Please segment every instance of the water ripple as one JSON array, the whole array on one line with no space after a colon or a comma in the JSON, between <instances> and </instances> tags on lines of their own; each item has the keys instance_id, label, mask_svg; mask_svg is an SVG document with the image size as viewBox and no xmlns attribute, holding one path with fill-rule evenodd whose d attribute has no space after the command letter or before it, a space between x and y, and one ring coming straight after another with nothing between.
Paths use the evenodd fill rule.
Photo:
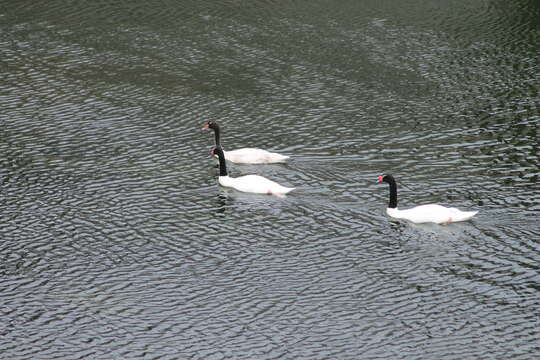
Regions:
<instances>
[{"instance_id":1,"label":"water ripple","mask_svg":"<svg viewBox=\"0 0 540 360\"><path fill-rule=\"evenodd\" d=\"M540 8L532 3L473 2L467 5L412 3L408 7L347 1L329 6L327 2L227 1L166 1L69 4L63 0L23 3L4 7L0 15L3 82L0 86L0 201L1 347L6 358L54 358L336 359L429 357L441 359L503 357L530 359L537 353L539 302L538 162L537 16ZM298 188L285 198L245 194L218 186L214 159L208 153L213 143L212 135L199 130L208 119L221 122L226 149L254 146L290 154L289 163L264 166L230 164L231 175L257 173ZM393 172L399 180L400 206L434 202L481 211L472 221L448 226L415 225L389 219L384 212L389 190L375 181L382 172Z\"/></svg>"}]
</instances>

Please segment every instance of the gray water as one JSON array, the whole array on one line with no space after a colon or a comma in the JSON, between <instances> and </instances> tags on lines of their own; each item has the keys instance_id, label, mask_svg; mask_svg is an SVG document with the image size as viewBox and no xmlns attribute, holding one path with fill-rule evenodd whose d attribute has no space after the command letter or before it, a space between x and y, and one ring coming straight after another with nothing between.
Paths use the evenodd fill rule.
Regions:
<instances>
[{"instance_id":1,"label":"gray water","mask_svg":"<svg viewBox=\"0 0 540 360\"><path fill-rule=\"evenodd\" d=\"M535 0L411 1L136 0L132 1L2 0L0 7L0 358L10 359L536 359L540 354L540 195L539 174L540 2ZM209 155L214 138L200 129L208 119L221 122L224 148L259 147L292 156L286 165L229 165L231 176L256 173L297 189L285 198L245 194L219 187L214 159ZM390 219L385 213L389 187L375 182L381 173L392 173L398 179L400 207L433 202L480 212L471 221L446 225L415 225Z\"/></svg>"}]
</instances>

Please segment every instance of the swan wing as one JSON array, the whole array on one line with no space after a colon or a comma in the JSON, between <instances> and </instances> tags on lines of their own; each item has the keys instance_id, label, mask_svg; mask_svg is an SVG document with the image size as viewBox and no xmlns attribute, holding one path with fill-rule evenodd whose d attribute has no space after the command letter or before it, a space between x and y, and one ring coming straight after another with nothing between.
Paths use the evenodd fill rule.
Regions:
<instances>
[{"instance_id":1,"label":"swan wing","mask_svg":"<svg viewBox=\"0 0 540 360\"><path fill-rule=\"evenodd\" d=\"M262 149L254 148L243 148L230 151L224 151L225 159L231 162L236 163L249 164L272 163L281 162L285 161L290 157L283 155L267 151Z\"/></svg>"},{"instance_id":2,"label":"swan wing","mask_svg":"<svg viewBox=\"0 0 540 360\"><path fill-rule=\"evenodd\" d=\"M235 178L225 177L220 177L220 183L224 186L231 187L239 191L252 193L263 194L274 194L276 195L285 194L293 190L295 188L289 188L281 185L273 181L258 175L246 175L239 177Z\"/></svg>"},{"instance_id":3,"label":"swan wing","mask_svg":"<svg viewBox=\"0 0 540 360\"><path fill-rule=\"evenodd\" d=\"M427 204L404 210L392 209L387 209L388 214L393 217L404 219L417 223L435 223L440 224L467 220L474 216L478 211L462 211L456 208L449 208L436 204Z\"/></svg>"}]
</instances>

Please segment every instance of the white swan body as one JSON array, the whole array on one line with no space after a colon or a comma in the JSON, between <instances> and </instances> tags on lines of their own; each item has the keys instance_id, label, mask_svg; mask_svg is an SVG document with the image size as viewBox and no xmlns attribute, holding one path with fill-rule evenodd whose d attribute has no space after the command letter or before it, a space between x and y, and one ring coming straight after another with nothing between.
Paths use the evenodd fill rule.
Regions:
<instances>
[{"instance_id":1,"label":"white swan body","mask_svg":"<svg viewBox=\"0 0 540 360\"><path fill-rule=\"evenodd\" d=\"M243 148L230 151L224 151L224 155L226 160L237 164L262 164L277 163L286 161L290 157L283 155L267 151L262 149L254 148Z\"/></svg>"},{"instance_id":2,"label":"white swan body","mask_svg":"<svg viewBox=\"0 0 540 360\"><path fill-rule=\"evenodd\" d=\"M258 175L247 175L235 178L229 177L226 168L226 162L223 150L219 145L212 150L212 155L217 156L219 163L219 175L218 182L223 186L232 188L242 192L274 195L282 197L286 194L295 189L293 188L285 187L275 182Z\"/></svg>"},{"instance_id":3,"label":"white swan body","mask_svg":"<svg viewBox=\"0 0 540 360\"><path fill-rule=\"evenodd\" d=\"M260 194L278 195L283 195L295 189L293 188L285 187L273 181L258 175L246 175L241 177L233 178L226 176L219 176L218 182L223 186L233 188L239 191L244 192Z\"/></svg>"},{"instance_id":4,"label":"white swan body","mask_svg":"<svg viewBox=\"0 0 540 360\"><path fill-rule=\"evenodd\" d=\"M390 200L386 211L389 216L395 218L408 220L414 223L427 223L446 224L461 221L465 221L471 218L479 212L477 211L462 211L456 208L449 208L436 204L430 204L417 206L409 209L401 210L397 209L397 185L395 180L392 175L388 174L378 178L378 183L385 182L389 184L390 192Z\"/></svg>"},{"instance_id":5,"label":"white swan body","mask_svg":"<svg viewBox=\"0 0 540 360\"><path fill-rule=\"evenodd\" d=\"M414 223L432 223L441 224L461 221L465 221L473 217L479 211L462 211L456 208L449 208L436 204L429 204L425 205L421 205L410 209L400 210L397 208L387 208L387 214L393 218L409 220Z\"/></svg>"},{"instance_id":6,"label":"white swan body","mask_svg":"<svg viewBox=\"0 0 540 360\"><path fill-rule=\"evenodd\" d=\"M223 151L226 160L237 164L263 164L278 163L286 161L290 156L287 156L257 148L243 148L230 151ZM204 130L212 129L214 131L215 139L215 146L220 147L220 128L216 121L209 121L201 128Z\"/></svg>"}]
</instances>

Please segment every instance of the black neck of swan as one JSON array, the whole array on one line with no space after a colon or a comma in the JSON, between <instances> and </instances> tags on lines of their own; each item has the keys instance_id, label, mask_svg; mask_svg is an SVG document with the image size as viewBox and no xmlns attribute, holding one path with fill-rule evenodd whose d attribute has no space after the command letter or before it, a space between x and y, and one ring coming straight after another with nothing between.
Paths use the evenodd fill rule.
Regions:
<instances>
[{"instance_id":1,"label":"black neck of swan","mask_svg":"<svg viewBox=\"0 0 540 360\"><path fill-rule=\"evenodd\" d=\"M397 185L394 178L390 175L386 175L384 181L388 183L389 184L390 192L390 197L389 201L388 208L397 208Z\"/></svg>"},{"instance_id":2,"label":"black neck of swan","mask_svg":"<svg viewBox=\"0 0 540 360\"><path fill-rule=\"evenodd\" d=\"M214 123L212 127L213 132L214 130L215 142L215 146L220 146L220 128L218 124L216 123Z\"/></svg>"},{"instance_id":3,"label":"black neck of swan","mask_svg":"<svg viewBox=\"0 0 540 360\"><path fill-rule=\"evenodd\" d=\"M226 162L223 151L221 148L216 148L214 151L217 156L218 156L219 164L219 176L228 176L227 170L226 167Z\"/></svg>"}]
</instances>

